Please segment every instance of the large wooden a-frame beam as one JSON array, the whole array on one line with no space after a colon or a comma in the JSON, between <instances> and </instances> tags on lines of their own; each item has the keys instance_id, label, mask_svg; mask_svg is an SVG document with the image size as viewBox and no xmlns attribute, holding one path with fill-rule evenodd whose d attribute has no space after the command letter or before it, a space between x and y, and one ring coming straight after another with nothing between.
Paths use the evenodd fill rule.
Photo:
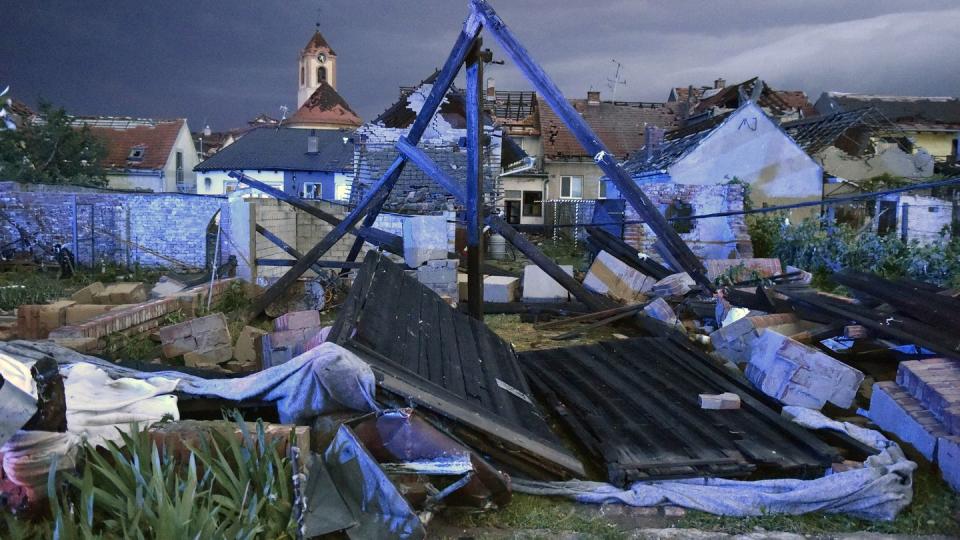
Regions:
<instances>
[{"instance_id":1,"label":"large wooden a-frame beam","mask_svg":"<svg viewBox=\"0 0 960 540\"><path fill-rule=\"evenodd\" d=\"M471 0L472 13L481 19L484 27L495 39L507 55L527 78L540 95L560 118L586 151L593 155L596 163L616 186L626 200L653 231L685 271L700 285L708 291L715 290L702 264L669 223L627 173L584 120L567 101L557 86L534 60L486 0Z\"/></svg>"},{"instance_id":2,"label":"large wooden a-frame beam","mask_svg":"<svg viewBox=\"0 0 960 540\"><path fill-rule=\"evenodd\" d=\"M400 155L354 209L331 231L315 246L300 259L282 276L262 294L253 301L249 315L254 316L260 313L286 290L363 218L367 215L368 228L372 226L381 207L388 197L406 162L406 158ZM482 27L479 18L472 13L466 20L453 48L427 99L417 116L407 136L413 144L418 143L444 98L446 93L464 62Z\"/></svg>"}]
</instances>

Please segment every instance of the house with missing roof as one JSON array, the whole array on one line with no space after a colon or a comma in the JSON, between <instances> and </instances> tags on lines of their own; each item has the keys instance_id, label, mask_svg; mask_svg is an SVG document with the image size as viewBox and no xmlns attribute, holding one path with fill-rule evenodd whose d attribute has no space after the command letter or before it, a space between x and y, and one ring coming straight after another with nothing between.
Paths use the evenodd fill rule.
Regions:
<instances>
[{"instance_id":1,"label":"house with missing roof","mask_svg":"<svg viewBox=\"0 0 960 540\"><path fill-rule=\"evenodd\" d=\"M430 92L438 71L416 86L401 88L399 99L371 122L366 123L357 130L354 138L356 142L354 159L356 174L351 192L351 203L358 203L391 165L399 154L395 147L396 142L407 133ZM452 85L421 138L418 148L428 156L451 178L465 188L467 161L466 142L466 101L464 91ZM407 163L384 204L384 210L404 214L433 214L458 208L462 205L413 163ZM484 115L483 157L484 197L485 204L495 204L503 198L499 183L504 138L501 130L493 124L488 116Z\"/></svg>"},{"instance_id":2,"label":"house with missing roof","mask_svg":"<svg viewBox=\"0 0 960 540\"><path fill-rule=\"evenodd\" d=\"M770 117L780 123L818 116L818 112L808 99L804 91L796 90L779 90L772 87L757 76L739 83L728 85L723 77L716 79L712 86L693 86L672 88L666 102L677 111L679 125L685 127L734 110L748 100L752 100Z\"/></svg>"},{"instance_id":3,"label":"house with missing roof","mask_svg":"<svg viewBox=\"0 0 960 540\"><path fill-rule=\"evenodd\" d=\"M213 195L227 194L244 187L228 174L232 171L238 171L292 195L306 199L319 199L331 201L347 201L353 176L354 132L346 130L313 130L265 127L253 130L211 156L195 167L197 178L197 193Z\"/></svg>"},{"instance_id":4,"label":"house with missing roof","mask_svg":"<svg viewBox=\"0 0 960 540\"><path fill-rule=\"evenodd\" d=\"M872 108L892 123L911 139L912 143L928 152L938 163L956 163L960 154L960 98L949 97L892 96L835 92L824 92L814 105L822 115Z\"/></svg>"},{"instance_id":5,"label":"house with missing roof","mask_svg":"<svg viewBox=\"0 0 960 540\"><path fill-rule=\"evenodd\" d=\"M114 189L192 193L196 188L196 179L192 168L198 164L197 152L186 119L162 120L122 117L74 117L70 123L76 127L87 126L93 135L104 143L107 152L101 164L105 170L109 187Z\"/></svg>"},{"instance_id":6,"label":"house with missing roof","mask_svg":"<svg viewBox=\"0 0 960 540\"><path fill-rule=\"evenodd\" d=\"M822 168L799 146L754 101L748 100L738 108L704 121L651 138L623 166L668 219L677 219L673 225L697 254L708 258L726 258L750 254L749 239L742 216L730 216L698 220L678 220L684 217L743 209L744 186L749 186L749 193L754 206L775 205L821 200L823 188ZM646 225L629 225L624 239L641 250L650 251L655 238ZM790 212L794 219L810 215L817 210L800 209ZM640 219L635 211L627 204L626 220L631 223ZM606 180L608 197L619 197L619 193L612 182Z\"/></svg>"}]
</instances>

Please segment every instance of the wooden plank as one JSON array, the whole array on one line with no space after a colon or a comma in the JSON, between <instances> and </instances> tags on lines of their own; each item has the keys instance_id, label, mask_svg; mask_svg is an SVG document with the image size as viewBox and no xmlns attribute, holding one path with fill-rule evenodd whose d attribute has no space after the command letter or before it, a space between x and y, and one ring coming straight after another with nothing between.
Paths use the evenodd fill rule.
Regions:
<instances>
[{"instance_id":1,"label":"wooden plank","mask_svg":"<svg viewBox=\"0 0 960 540\"><path fill-rule=\"evenodd\" d=\"M453 320L455 314L452 310L442 309L438 307L440 338L444 360L443 364L444 374L443 372L444 387L459 395L466 395L466 385L461 364L457 333Z\"/></svg>"},{"instance_id":2,"label":"wooden plank","mask_svg":"<svg viewBox=\"0 0 960 540\"><path fill-rule=\"evenodd\" d=\"M585 314L553 321L536 326L536 330L544 330L566 325L571 324L600 319L626 312L634 312L639 308L645 307L649 302L641 304L634 304L601 311L593 312Z\"/></svg>"},{"instance_id":3,"label":"wooden plank","mask_svg":"<svg viewBox=\"0 0 960 540\"><path fill-rule=\"evenodd\" d=\"M614 182L622 195L644 220L689 275L706 291L714 291L713 285L707 277L703 265L660 212L626 172L582 117L565 98L557 86L534 60L486 0L470 0L473 10L483 21L485 29L497 40L503 51L527 78L538 92L538 96L544 99L583 147L610 180Z\"/></svg>"},{"instance_id":4,"label":"wooden plank","mask_svg":"<svg viewBox=\"0 0 960 540\"><path fill-rule=\"evenodd\" d=\"M643 309L642 305L632 306L633 309L619 313L557 336L550 338L553 340L565 340L574 338L594 329L608 325L614 322L635 316L639 311Z\"/></svg>"}]
</instances>

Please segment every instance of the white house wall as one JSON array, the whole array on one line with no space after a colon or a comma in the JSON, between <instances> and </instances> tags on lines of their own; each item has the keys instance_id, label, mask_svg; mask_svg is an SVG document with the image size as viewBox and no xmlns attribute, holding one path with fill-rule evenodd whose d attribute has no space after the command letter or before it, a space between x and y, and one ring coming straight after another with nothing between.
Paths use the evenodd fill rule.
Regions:
<instances>
[{"instance_id":1,"label":"white house wall","mask_svg":"<svg viewBox=\"0 0 960 540\"><path fill-rule=\"evenodd\" d=\"M207 195L221 195L226 194L226 185L237 180L229 176L229 171L201 171L196 173L197 193ZM271 171L243 170L244 174L278 189L282 191L284 188L284 175L283 171ZM207 181L208 177L210 181L209 186Z\"/></svg>"},{"instance_id":2,"label":"white house wall","mask_svg":"<svg viewBox=\"0 0 960 540\"><path fill-rule=\"evenodd\" d=\"M864 180L886 174L897 177L916 178L927 178L933 175L934 169L934 158L923 149L914 154L906 153L893 143L877 142L875 154L867 156L852 156L832 145L814 155L815 159L822 164L824 170L830 175L853 181Z\"/></svg>"},{"instance_id":3,"label":"white house wall","mask_svg":"<svg viewBox=\"0 0 960 540\"><path fill-rule=\"evenodd\" d=\"M198 153L187 123L183 121L175 142L168 156L164 170L166 185L165 191L174 192L178 191L176 180L176 152L182 152L182 157L183 182L187 192L196 193L196 173L192 170L199 164Z\"/></svg>"},{"instance_id":4,"label":"white house wall","mask_svg":"<svg viewBox=\"0 0 960 540\"><path fill-rule=\"evenodd\" d=\"M755 105L748 104L731 115L686 156L671 166L668 171L673 182L688 185L712 185L725 183L737 178L751 186L751 197L755 204L767 203L771 205L820 199L822 195L822 168Z\"/></svg>"}]
</instances>

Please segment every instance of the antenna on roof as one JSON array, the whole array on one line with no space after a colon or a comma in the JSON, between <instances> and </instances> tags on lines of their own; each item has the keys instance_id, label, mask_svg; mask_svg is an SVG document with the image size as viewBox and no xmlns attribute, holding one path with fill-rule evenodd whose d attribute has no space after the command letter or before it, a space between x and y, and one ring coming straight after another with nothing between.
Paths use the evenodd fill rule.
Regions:
<instances>
[{"instance_id":1,"label":"antenna on roof","mask_svg":"<svg viewBox=\"0 0 960 540\"><path fill-rule=\"evenodd\" d=\"M280 109L281 117L278 123L277 124L277 129L279 130L286 118L289 108L285 105L281 105L279 109Z\"/></svg>"},{"instance_id":2,"label":"antenna on roof","mask_svg":"<svg viewBox=\"0 0 960 540\"><path fill-rule=\"evenodd\" d=\"M607 78L608 83L607 86L612 92L612 100L616 101L615 100L616 92L618 86L621 85L626 86L627 83L625 79L621 79L622 64L614 59L610 60L617 65L616 69L615 74L613 78Z\"/></svg>"}]
</instances>

